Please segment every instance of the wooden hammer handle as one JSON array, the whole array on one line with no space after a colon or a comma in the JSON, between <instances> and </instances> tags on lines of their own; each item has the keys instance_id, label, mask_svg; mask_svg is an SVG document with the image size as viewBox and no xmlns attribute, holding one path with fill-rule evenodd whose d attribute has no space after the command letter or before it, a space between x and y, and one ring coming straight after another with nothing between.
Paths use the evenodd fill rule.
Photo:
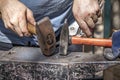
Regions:
<instances>
[{"instance_id":1,"label":"wooden hammer handle","mask_svg":"<svg viewBox=\"0 0 120 80\"><path fill-rule=\"evenodd\" d=\"M36 34L36 30L35 26L29 23L27 23L27 27L29 32L32 34ZM0 14L0 18L2 18L1 12Z\"/></svg>"},{"instance_id":2,"label":"wooden hammer handle","mask_svg":"<svg viewBox=\"0 0 120 80\"><path fill-rule=\"evenodd\" d=\"M77 44L90 45L98 46L107 47L111 47L112 45L112 40L110 39L101 39L91 38L87 38L75 37L71 37L71 43L73 44Z\"/></svg>"},{"instance_id":3,"label":"wooden hammer handle","mask_svg":"<svg viewBox=\"0 0 120 80\"><path fill-rule=\"evenodd\" d=\"M35 34L36 36L36 27L33 25L29 23L27 23L27 26L28 30L31 34Z\"/></svg>"}]
</instances>

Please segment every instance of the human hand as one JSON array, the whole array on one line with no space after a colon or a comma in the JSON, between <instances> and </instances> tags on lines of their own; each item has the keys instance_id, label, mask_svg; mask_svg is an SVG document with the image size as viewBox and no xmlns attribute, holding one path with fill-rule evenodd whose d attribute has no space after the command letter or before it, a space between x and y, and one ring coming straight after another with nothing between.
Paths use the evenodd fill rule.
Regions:
<instances>
[{"instance_id":1,"label":"human hand","mask_svg":"<svg viewBox=\"0 0 120 80\"><path fill-rule=\"evenodd\" d=\"M29 36L30 34L27 28L27 23L29 23L33 25L35 24L35 22L32 11L29 9L23 4L19 1L17 0L1 0L0 3L0 11L2 15L2 18L6 28L10 29L12 30L20 36L22 37L23 36Z\"/></svg>"},{"instance_id":2,"label":"human hand","mask_svg":"<svg viewBox=\"0 0 120 80\"><path fill-rule=\"evenodd\" d=\"M97 22L99 16L100 18L100 8L98 4L98 0L74 0L73 7L72 11L73 9L73 14L80 27L87 36L88 37L90 37L92 35L91 28L92 30L95 26L96 21Z\"/></svg>"}]
</instances>

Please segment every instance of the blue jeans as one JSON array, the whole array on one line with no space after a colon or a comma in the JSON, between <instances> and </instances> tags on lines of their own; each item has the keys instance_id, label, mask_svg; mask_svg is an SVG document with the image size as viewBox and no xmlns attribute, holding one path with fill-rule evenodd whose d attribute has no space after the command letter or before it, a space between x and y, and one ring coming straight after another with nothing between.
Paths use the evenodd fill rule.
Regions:
<instances>
[{"instance_id":1,"label":"blue jeans","mask_svg":"<svg viewBox=\"0 0 120 80\"><path fill-rule=\"evenodd\" d=\"M19 0L24 4L28 7L28 8L32 10L34 15L35 20L38 21L44 17L47 16L49 17L53 26L53 28L56 34L57 37L59 33L59 30L64 21L65 18L69 18L68 19L69 24L74 20L72 14L71 5L72 7L72 0ZM31 37L22 37L22 38L17 35L13 32L9 30L4 27L4 24L2 20L0 20L0 45L4 43L7 44L5 43L12 45L12 44L16 45L31 46L37 46L38 44L37 40L35 35Z\"/></svg>"}]
</instances>

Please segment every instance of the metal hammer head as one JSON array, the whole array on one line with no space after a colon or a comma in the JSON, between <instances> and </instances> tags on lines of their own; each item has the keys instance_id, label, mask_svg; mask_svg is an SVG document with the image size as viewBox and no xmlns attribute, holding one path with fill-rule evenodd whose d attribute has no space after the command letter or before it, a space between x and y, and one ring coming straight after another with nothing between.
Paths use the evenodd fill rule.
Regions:
<instances>
[{"instance_id":1,"label":"metal hammer head","mask_svg":"<svg viewBox=\"0 0 120 80\"><path fill-rule=\"evenodd\" d=\"M53 54L54 54L56 46L56 40L54 31L51 23L48 17L46 17L44 18L38 22L37 21L36 28L36 32L38 40L39 45L41 50L44 55L49 56Z\"/></svg>"},{"instance_id":2,"label":"metal hammer head","mask_svg":"<svg viewBox=\"0 0 120 80\"><path fill-rule=\"evenodd\" d=\"M69 31L68 26L67 19L66 19L62 28L60 36L60 43L59 50L59 54L64 56L67 55L68 46L69 38Z\"/></svg>"}]
</instances>

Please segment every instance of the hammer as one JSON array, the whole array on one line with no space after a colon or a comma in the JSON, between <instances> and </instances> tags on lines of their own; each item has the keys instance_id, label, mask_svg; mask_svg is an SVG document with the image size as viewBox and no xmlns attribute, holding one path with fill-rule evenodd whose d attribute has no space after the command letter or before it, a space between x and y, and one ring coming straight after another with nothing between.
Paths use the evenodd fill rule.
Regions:
<instances>
[{"instance_id":1,"label":"hammer","mask_svg":"<svg viewBox=\"0 0 120 80\"><path fill-rule=\"evenodd\" d=\"M48 17L44 17L44 18L37 22L36 21L36 25L34 26L29 23L27 23L27 27L29 32L32 34L37 36L38 41L40 48L42 52L42 54L46 55L47 56L51 56L53 53L54 55L54 53L56 46L55 47L56 41L55 34L51 23L49 18ZM1 19L1 15L0 13L0 17Z\"/></svg>"},{"instance_id":2,"label":"hammer","mask_svg":"<svg viewBox=\"0 0 120 80\"><path fill-rule=\"evenodd\" d=\"M60 36L60 44L59 51L60 55L65 55L63 56L67 55L68 43L71 44L76 44L89 45L97 46L108 47L112 47L112 40L110 39L103 39L89 38L84 38L75 36L69 37L69 31L68 26L67 19L66 19L62 28Z\"/></svg>"}]
</instances>

